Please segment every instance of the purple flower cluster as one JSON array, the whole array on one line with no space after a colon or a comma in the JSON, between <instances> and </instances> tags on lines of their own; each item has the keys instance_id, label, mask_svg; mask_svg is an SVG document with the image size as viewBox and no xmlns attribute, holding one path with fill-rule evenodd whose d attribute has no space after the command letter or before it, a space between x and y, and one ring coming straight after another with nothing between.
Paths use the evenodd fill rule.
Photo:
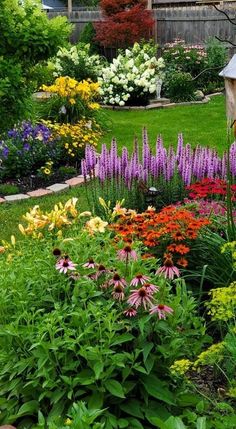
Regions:
<instances>
[{"instance_id":1,"label":"purple flower cluster","mask_svg":"<svg viewBox=\"0 0 236 429\"><path fill-rule=\"evenodd\" d=\"M51 135L51 132L48 127L47 127L43 124L37 124L35 125L28 121L24 121L18 126L8 131L8 137L12 139L12 140L17 139L19 139L23 141L28 141L37 139L46 143L50 139Z\"/></svg>"},{"instance_id":2,"label":"purple flower cluster","mask_svg":"<svg viewBox=\"0 0 236 429\"><path fill-rule=\"evenodd\" d=\"M205 177L212 178L226 178L227 162L227 156L226 151L221 158L215 149L199 146L192 148L190 144L184 145L182 134L178 135L178 143L176 152L171 145L168 150L165 148L161 137L157 139L155 152L153 153L148 142L148 136L145 128L143 131L142 152L140 157L137 142L135 142L133 151L130 157L126 147L123 148L120 156L118 155L116 141L112 141L110 150L104 143L102 146L101 154L96 156L95 149L91 146L87 146L85 153L85 158L82 162L82 173L84 176L91 175L96 171L99 179L102 183L107 179L124 180L125 185L130 189L134 181L142 181L147 183L156 179L161 178L166 182L170 181L177 172L185 185L189 185L194 180L200 180ZM230 146L230 167L232 176L236 176L236 141Z\"/></svg>"}]
</instances>

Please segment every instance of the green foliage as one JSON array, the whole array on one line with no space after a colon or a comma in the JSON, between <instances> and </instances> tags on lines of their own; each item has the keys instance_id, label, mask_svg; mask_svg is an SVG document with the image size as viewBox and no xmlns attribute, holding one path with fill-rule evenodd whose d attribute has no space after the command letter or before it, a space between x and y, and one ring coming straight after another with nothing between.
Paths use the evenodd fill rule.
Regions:
<instances>
[{"instance_id":1,"label":"green foliage","mask_svg":"<svg viewBox=\"0 0 236 429\"><path fill-rule=\"evenodd\" d=\"M227 56L227 51L225 45L213 38L212 38L207 41L205 46L201 45L186 45L184 41L185 40L177 39L172 43L167 44L164 49L163 57L167 66L167 81L164 85L164 90L167 90L166 94L168 97L168 91L169 81L173 73L178 72L190 73L191 77L194 78L193 84L196 89L204 90L204 93L209 93L222 88L223 84L222 78L219 75L219 71L225 64ZM189 101L188 94L186 100L184 97L180 98L177 90L176 99L175 101Z\"/></svg>"},{"instance_id":2,"label":"green foliage","mask_svg":"<svg viewBox=\"0 0 236 429\"><path fill-rule=\"evenodd\" d=\"M205 72L199 77L198 81L198 85L201 85L204 89L204 93L210 93L220 89L225 86L222 77L219 76L220 69L224 67L227 62L227 51L225 45L214 38L212 38L207 41L206 46L206 51L207 55L206 60L206 68L210 68L212 69Z\"/></svg>"},{"instance_id":3,"label":"green foliage","mask_svg":"<svg viewBox=\"0 0 236 429\"><path fill-rule=\"evenodd\" d=\"M165 87L165 92L167 97L171 99L171 101L177 102L186 101L190 101L194 100L194 85L191 74L185 72L172 70L166 74Z\"/></svg>"},{"instance_id":4,"label":"green foliage","mask_svg":"<svg viewBox=\"0 0 236 429\"><path fill-rule=\"evenodd\" d=\"M18 120L31 116L31 106L29 101L34 88L31 82L31 76L32 66L36 65L39 61L44 61L56 53L58 46L63 44L69 36L71 29L65 18L60 17L50 20L48 19L46 14L42 12L38 4L30 0L25 1L23 6L16 0L0 0L0 34L1 34L0 47L0 129L13 124Z\"/></svg>"},{"instance_id":5,"label":"green foliage","mask_svg":"<svg viewBox=\"0 0 236 429\"><path fill-rule=\"evenodd\" d=\"M176 281L176 294L172 295L169 286L159 279L163 301L171 303L175 311L175 317L156 322L156 316L151 317L141 312L136 320L127 319L123 314L121 305L110 297L108 292L99 287L103 280L94 281L87 276L82 264L91 256L108 267L115 267L124 276L125 264L115 259L115 251L108 235L90 236L89 240L86 232L79 232L77 223L63 235L70 240L61 241L54 235L42 241L27 239L19 245L11 247L1 257L0 281L3 286L1 303L0 372L1 396L1 422L13 423L17 419L35 419L39 411L51 421L59 415L73 416L68 411L73 402L85 401L88 410L88 414L82 404L78 405L77 413L87 418L95 418L94 410L105 409L99 419L104 428L145 427L147 422L160 413L167 418L173 411L178 409L178 393L173 391L168 369L175 359L188 353L197 354L206 340L201 319L195 315L195 301L188 294L182 281ZM54 246L58 247L78 263L77 268L81 275L74 278L58 273L55 269L55 257L51 254ZM139 270L148 274L155 265L140 260L130 266L127 281ZM81 420L90 425L92 420ZM192 345L190 353L189 349L190 340ZM184 330L177 329L184 325Z\"/></svg>"},{"instance_id":6,"label":"green foliage","mask_svg":"<svg viewBox=\"0 0 236 429\"><path fill-rule=\"evenodd\" d=\"M50 85L53 83L54 79L54 74L53 76L54 68L54 64L51 62L45 63L47 62L41 62L32 67L31 74L31 80L34 90L35 91L39 91L41 88L43 84Z\"/></svg>"},{"instance_id":7,"label":"green foliage","mask_svg":"<svg viewBox=\"0 0 236 429\"><path fill-rule=\"evenodd\" d=\"M58 168L58 173L62 175L64 177L68 175L69 176L76 175L77 172L75 168L71 166L62 166Z\"/></svg>"},{"instance_id":8,"label":"green foliage","mask_svg":"<svg viewBox=\"0 0 236 429\"><path fill-rule=\"evenodd\" d=\"M0 184L0 195L11 195L19 193L19 189L17 185L5 184Z\"/></svg>"},{"instance_id":9,"label":"green foliage","mask_svg":"<svg viewBox=\"0 0 236 429\"><path fill-rule=\"evenodd\" d=\"M2 36L0 46L0 55L14 58L16 62L33 65L39 62L55 55L58 47L66 41L70 34L71 28L65 17L58 17L49 21L46 14L39 8L36 1L26 0L22 7L17 0L1 0L0 17L0 29Z\"/></svg>"},{"instance_id":10,"label":"green foliage","mask_svg":"<svg viewBox=\"0 0 236 429\"><path fill-rule=\"evenodd\" d=\"M80 81L89 79L93 81L97 81L98 75L100 75L102 67L105 61L100 58L98 54L92 54L90 47L90 44L86 44L81 42L76 45L68 47L62 48L58 51L55 60L55 65L54 76L68 76Z\"/></svg>"},{"instance_id":11,"label":"green foliage","mask_svg":"<svg viewBox=\"0 0 236 429\"><path fill-rule=\"evenodd\" d=\"M32 117L33 111L32 113L33 102L31 98L31 92L32 90L31 83L28 83L26 77L24 76L23 65L19 63L15 63L15 59L1 56L0 59L0 130L9 127L9 125L13 125L16 120L23 119L26 115L28 118Z\"/></svg>"},{"instance_id":12,"label":"green foliage","mask_svg":"<svg viewBox=\"0 0 236 429\"><path fill-rule=\"evenodd\" d=\"M88 23L86 23L81 32L79 36L79 42L87 44L90 44L90 49L91 53L98 53L99 50L98 45L94 40L96 33L96 32L92 23L90 22Z\"/></svg>"}]
</instances>

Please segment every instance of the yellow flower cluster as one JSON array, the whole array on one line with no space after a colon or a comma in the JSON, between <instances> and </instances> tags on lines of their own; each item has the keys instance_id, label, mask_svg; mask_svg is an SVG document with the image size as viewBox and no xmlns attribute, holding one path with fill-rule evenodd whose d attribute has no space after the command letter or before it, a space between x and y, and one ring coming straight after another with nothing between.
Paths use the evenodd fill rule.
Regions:
<instances>
[{"instance_id":1,"label":"yellow flower cluster","mask_svg":"<svg viewBox=\"0 0 236 429\"><path fill-rule=\"evenodd\" d=\"M202 365L213 365L216 363L220 362L223 358L225 349L224 342L219 342L221 343L214 344L200 354L197 359L194 363L194 367L196 368Z\"/></svg>"},{"instance_id":2,"label":"yellow flower cluster","mask_svg":"<svg viewBox=\"0 0 236 429\"><path fill-rule=\"evenodd\" d=\"M63 77L63 76L56 79L54 84L50 86L44 85L42 87L43 90L52 93L56 94L61 97L67 98L68 102L72 105L76 104L76 97L78 97L85 101L92 110L97 109L100 107L98 103L90 103L90 101L99 96L99 83L89 82L91 81L84 80L80 82L67 76Z\"/></svg>"},{"instance_id":3,"label":"yellow flower cluster","mask_svg":"<svg viewBox=\"0 0 236 429\"><path fill-rule=\"evenodd\" d=\"M95 217L86 222L86 228L92 235L94 232L98 232L103 233L105 232L105 228L108 224L109 223L104 221L99 217Z\"/></svg>"},{"instance_id":4,"label":"yellow flower cluster","mask_svg":"<svg viewBox=\"0 0 236 429\"><path fill-rule=\"evenodd\" d=\"M34 206L31 210L24 215L23 218L28 224L26 228L21 224L19 224L19 228L20 232L24 235L30 235L36 238L42 238L43 236L42 231L52 231L60 228L66 225L70 225L72 223L72 219L76 218L78 216L78 212L76 208L77 198L72 198L63 205L60 201L58 205L55 205L53 210L49 212L45 212L41 211L38 205Z\"/></svg>"},{"instance_id":5,"label":"yellow flower cluster","mask_svg":"<svg viewBox=\"0 0 236 429\"><path fill-rule=\"evenodd\" d=\"M193 362L188 359L176 360L172 366L170 367L170 371L172 375L177 376L184 376L189 369L196 370L198 367L206 365L213 365L220 362L224 358L224 354L225 350L224 342L220 342L212 345L207 349L198 355L197 359Z\"/></svg>"},{"instance_id":6,"label":"yellow flower cluster","mask_svg":"<svg viewBox=\"0 0 236 429\"><path fill-rule=\"evenodd\" d=\"M172 366L171 365L170 370L172 374L173 375L178 376L182 376L190 369L193 364L189 359L183 359L179 360L176 360Z\"/></svg>"},{"instance_id":7,"label":"yellow flower cluster","mask_svg":"<svg viewBox=\"0 0 236 429\"><path fill-rule=\"evenodd\" d=\"M221 253L224 253L230 251L232 255L233 261L233 266L236 270L236 241L231 241L233 242L229 242L224 245L221 250Z\"/></svg>"},{"instance_id":8,"label":"yellow flower cluster","mask_svg":"<svg viewBox=\"0 0 236 429\"><path fill-rule=\"evenodd\" d=\"M45 165L40 168L41 173L46 174L44 175L48 175L52 174L53 168L53 161L50 160L46 162Z\"/></svg>"},{"instance_id":9,"label":"yellow flower cluster","mask_svg":"<svg viewBox=\"0 0 236 429\"><path fill-rule=\"evenodd\" d=\"M88 121L82 118L78 123L74 124L64 124L52 123L49 121L44 121L44 124L50 128L54 137L55 138L60 137L63 141L64 147L68 153L71 157L75 157L79 149L82 149L88 144L96 146L102 133L99 125L93 120Z\"/></svg>"},{"instance_id":10,"label":"yellow flower cluster","mask_svg":"<svg viewBox=\"0 0 236 429\"><path fill-rule=\"evenodd\" d=\"M210 291L211 299L207 306L209 310L209 314L211 315L212 320L218 320L227 321L235 316L236 304L236 282L233 282L227 287L213 289Z\"/></svg>"}]
</instances>

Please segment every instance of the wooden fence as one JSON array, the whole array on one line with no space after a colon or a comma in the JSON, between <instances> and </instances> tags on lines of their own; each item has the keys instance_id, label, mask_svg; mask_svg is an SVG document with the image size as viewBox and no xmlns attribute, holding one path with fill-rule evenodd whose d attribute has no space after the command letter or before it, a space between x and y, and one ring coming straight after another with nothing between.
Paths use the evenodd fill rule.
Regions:
<instances>
[{"instance_id":1,"label":"wooden fence","mask_svg":"<svg viewBox=\"0 0 236 429\"><path fill-rule=\"evenodd\" d=\"M153 10L155 22L155 40L161 48L166 43L172 42L176 38L182 38L189 44L203 43L210 37L217 36L225 40L230 40L236 44L236 26L230 24L226 17L221 13L216 11L212 5L196 5L192 6L187 6L159 7ZM72 41L76 42L81 31L86 23L98 21L102 18L99 10L78 10L71 13L70 20L74 25L74 32L72 36ZM232 18L236 16L236 3L232 2L220 7L228 12ZM58 15L67 15L67 12L59 12L51 11L47 14L51 17ZM153 0L153 8L156 5Z\"/></svg>"}]
</instances>

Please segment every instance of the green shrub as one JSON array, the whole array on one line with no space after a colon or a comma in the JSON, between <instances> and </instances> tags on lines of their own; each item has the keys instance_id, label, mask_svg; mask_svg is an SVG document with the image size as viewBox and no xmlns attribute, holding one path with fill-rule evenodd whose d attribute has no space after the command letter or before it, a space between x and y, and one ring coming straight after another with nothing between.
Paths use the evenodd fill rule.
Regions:
<instances>
[{"instance_id":1,"label":"green shrub","mask_svg":"<svg viewBox=\"0 0 236 429\"><path fill-rule=\"evenodd\" d=\"M32 68L31 75L31 80L35 91L39 91L41 88L43 84L49 85L53 83L54 79L54 75L53 74L54 70L54 66L52 62L45 63L43 62L37 64Z\"/></svg>"},{"instance_id":2,"label":"green shrub","mask_svg":"<svg viewBox=\"0 0 236 429\"><path fill-rule=\"evenodd\" d=\"M80 42L79 44L66 48L61 48L57 53L55 61L55 67L54 76L68 76L73 78L79 81L90 79L93 81L97 81L98 76L101 72L102 67L104 62L98 54L91 54L90 45Z\"/></svg>"},{"instance_id":3,"label":"green shrub","mask_svg":"<svg viewBox=\"0 0 236 429\"><path fill-rule=\"evenodd\" d=\"M71 175L69 176L75 175L77 174L77 170L74 167L70 166L61 166L60 168L59 166L58 172L60 175L64 176Z\"/></svg>"},{"instance_id":4,"label":"green shrub","mask_svg":"<svg viewBox=\"0 0 236 429\"><path fill-rule=\"evenodd\" d=\"M79 36L79 42L87 44L90 44L90 51L92 54L97 53L99 53L99 47L98 43L94 41L95 36L96 34L96 32L92 23L90 22L88 23L86 23L81 32Z\"/></svg>"},{"instance_id":5,"label":"green shrub","mask_svg":"<svg viewBox=\"0 0 236 429\"><path fill-rule=\"evenodd\" d=\"M180 39L177 39L172 43L165 45L163 53L163 58L165 62L168 69L172 69L184 72L189 73L193 76L195 76L201 72L205 68L205 63L206 53L203 45L192 45L188 46L185 41Z\"/></svg>"},{"instance_id":6,"label":"green shrub","mask_svg":"<svg viewBox=\"0 0 236 429\"><path fill-rule=\"evenodd\" d=\"M57 238L56 231L48 232L43 240L27 238L21 243L18 252L18 244L1 255L0 281L2 286L1 295L0 380L1 388L0 421L10 423L27 417L29 422L36 419L39 411L50 419L65 415L73 402L85 401L89 410L105 409L101 419L105 424L104 428L131 427L144 428L160 411L168 418L171 409L178 411L179 395L173 392L168 368L175 360L186 354L199 353L202 345L206 340L201 320L195 313L195 301L187 293L184 284L180 281L176 283L176 294L172 295L169 285L162 278L155 276L156 260L144 262L140 257L127 267L125 262L118 260L109 233L90 235L78 228L79 217L63 234L65 240ZM157 315L150 316L143 308L135 318L124 317L123 310L127 308L125 302L115 300L111 295L112 287L107 284L114 274L110 269L117 270L129 283L135 273L140 272L149 276L152 283L158 283L161 293L157 292L160 299L174 308L174 316L157 321ZM72 276L60 273L55 268L58 256L53 256L57 255L59 250L77 264ZM91 276L98 270L84 268L83 264L92 256L97 264L104 264L108 271L95 279ZM126 287L125 294L129 293L130 287ZM142 251L136 244L136 252ZM57 205L57 219L60 212ZM189 351L189 341L193 346Z\"/></svg>"},{"instance_id":7,"label":"green shrub","mask_svg":"<svg viewBox=\"0 0 236 429\"><path fill-rule=\"evenodd\" d=\"M70 33L71 27L67 22L66 18L60 17L50 20L35 1L29 0L24 1L24 5L20 5L17 0L0 0L0 32L1 36L0 41L0 128L4 129L12 125L20 119L32 117L32 112L31 105L29 102L31 95L34 90L31 79L32 67L36 65L39 61L44 61L55 54L59 46L64 44Z\"/></svg>"},{"instance_id":8,"label":"green shrub","mask_svg":"<svg viewBox=\"0 0 236 429\"><path fill-rule=\"evenodd\" d=\"M4 195L2 196L9 195L13 195L19 193L19 189L17 185L7 184L0 184L0 195Z\"/></svg>"},{"instance_id":9,"label":"green shrub","mask_svg":"<svg viewBox=\"0 0 236 429\"><path fill-rule=\"evenodd\" d=\"M206 52L207 54L205 67L211 69L204 72L199 78L197 84L204 88L204 93L210 93L223 88L224 84L223 78L219 76L220 69L224 67L227 62L227 51L225 45L214 38L212 38L207 41L206 46Z\"/></svg>"},{"instance_id":10,"label":"green shrub","mask_svg":"<svg viewBox=\"0 0 236 429\"><path fill-rule=\"evenodd\" d=\"M190 101L194 100L194 93L195 89L191 74L186 72L178 71L173 71L166 74L165 88L165 92L168 98L175 102Z\"/></svg>"}]
</instances>

